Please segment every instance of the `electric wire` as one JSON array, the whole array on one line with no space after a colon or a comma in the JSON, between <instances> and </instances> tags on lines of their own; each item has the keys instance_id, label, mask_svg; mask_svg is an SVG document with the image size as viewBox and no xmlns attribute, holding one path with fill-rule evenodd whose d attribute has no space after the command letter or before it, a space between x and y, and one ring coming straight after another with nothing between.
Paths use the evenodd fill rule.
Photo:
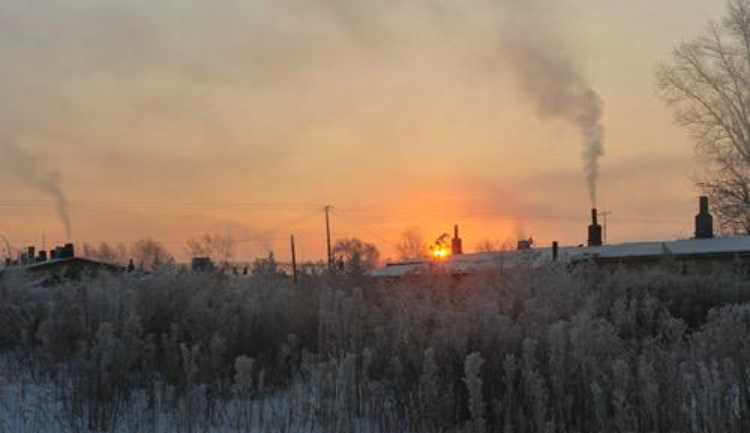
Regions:
<instances>
[{"instance_id":1,"label":"electric wire","mask_svg":"<svg viewBox=\"0 0 750 433\"><path fill-rule=\"evenodd\" d=\"M413 207L400 206L387 204L360 204L356 205L340 205L336 208L347 213L388 217L410 215L417 215L422 218L451 216L455 219L486 219L498 221L554 221L575 223L586 220L586 216L558 213L547 213L525 212L513 213L503 212L496 209L460 205L456 206L445 206L451 209L449 213L437 206L416 211ZM260 212L305 210L309 209L318 210L323 206L314 203L228 202L145 201L141 200L125 201L111 201L82 200L70 202L70 208L77 212L86 211L130 210L148 212L176 213L186 215L185 211L214 210L226 210ZM672 224L685 223L684 219L637 217L612 217L612 223L635 224ZM0 208L22 208L49 207L49 201L40 200L0 198ZM187 214L195 216L200 214Z\"/></svg>"},{"instance_id":2,"label":"electric wire","mask_svg":"<svg viewBox=\"0 0 750 433\"><path fill-rule=\"evenodd\" d=\"M368 233L372 236L385 243L393 247L397 247L397 244L384 237L377 233L343 216L332 208L331 213L349 225L357 229Z\"/></svg>"}]
</instances>

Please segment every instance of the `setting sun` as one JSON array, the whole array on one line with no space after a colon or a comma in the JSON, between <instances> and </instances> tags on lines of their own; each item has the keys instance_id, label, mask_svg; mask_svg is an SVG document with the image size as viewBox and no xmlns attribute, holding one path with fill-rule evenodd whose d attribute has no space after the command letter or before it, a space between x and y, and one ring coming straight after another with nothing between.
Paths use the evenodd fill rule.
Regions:
<instances>
[{"instance_id":1,"label":"setting sun","mask_svg":"<svg viewBox=\"0 0 750 433\"><path fill-rule=\"evenodd\" d=\"M451 256L451 252L449 248L444 246L440 246L436 247L433 247L432 252L432 256L434 260L443 260Z\"/></svg>"}]
</instances>

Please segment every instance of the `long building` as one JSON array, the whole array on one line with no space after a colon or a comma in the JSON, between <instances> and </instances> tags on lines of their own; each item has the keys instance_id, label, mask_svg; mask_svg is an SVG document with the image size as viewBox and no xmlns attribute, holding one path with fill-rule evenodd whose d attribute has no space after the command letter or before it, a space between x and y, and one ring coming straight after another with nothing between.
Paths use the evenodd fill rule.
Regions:
<instances>
[{"instance_id":1,"label":"long building","mask_svg":"<svg viewBox=\"0 0 750 433\"><path fill-rule=\"evenodd\" d=\"M520 241L518 250L463 254L459 251L439 260L422 260L410 262L389 264L382 268L374 270L371 275L378 278L399 278L429 274L438 271L458 275L511 268L523 262L538 266L555 262L571 265L592 264L603 267L627 268L634 270L643 270L668 262L675 264L684 274L699 273L709 273L720 268L728 268L750 273L750 236L724 237L715 237L707 197L700 197L699 214L695 217L695 237L691 239L664 241L638 242L607 245L602 240L602 227L598 222L596 209L592 210L592 222L588 229L588 241L585 246L559 247L556 242L548 248L533 248L528 242ZM461 245L457 229L453 243Z\"/></svg>"},{"instance_id":2,"label":"long building","mask_svg":"<svg viewBox=\"0 0 750 433\"><path fill-rule=\"evenodd\" d=\"M85 276L98 274L103 272L115 274L124 272L126 268L120 265L107 263L76 256L74 246L72 242L49 251L41 250L37 251L34 247L30 247L24 252L18 255L18 259L6 258L4 268L0 269L0 278L7 274L20 273L33 280L45 283L53 283L65 280L79 279Z\"/></svg>"}]
</instances>

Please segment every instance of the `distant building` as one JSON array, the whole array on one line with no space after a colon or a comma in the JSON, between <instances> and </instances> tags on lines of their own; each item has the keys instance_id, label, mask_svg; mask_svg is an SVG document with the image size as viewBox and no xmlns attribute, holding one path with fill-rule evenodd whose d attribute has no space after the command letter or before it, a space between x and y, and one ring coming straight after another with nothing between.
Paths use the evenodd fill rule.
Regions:
<instances>
[{"instance_id":1,"label":"distant building","mask_svg":"<svg viewBox=\"0 0 750 433\"><path fill-rule=\"evenodd\" d=\"M373 271L371 275L377 278L401 278L427 274L438 270L455 275L463 275L477 272L506 269L523 262L541 266L554 261L572 266L590 264L610 268L621 267L634 270L644 270L669 261L679 266L683 273L708 273L719 268L740 269L750 274L750 236L726 237L713 237L713 220L708 210L708 199L701 196L699 213L696 219L695 238L684 240L628 243L611 245L604 245L602 241L602 229L596 218L596 209L592 213L592 223L588 229L588 246L572 247L559 247L556 241L551 248L535 248L527 241L520 242L516 251L473 253L452 256L440 261L427 260L405 263L394 263Z\"/></svg>"},{"instance_id":2,"label":"distant building","mask_svg":"<svg viewBox=\"0 0 750 433\"><path fill-rule=\"evenodd\" d=\"M53 282L65 280L77 280L85 276L106 273L116 274L125 272L126 268L120 265L101 262L85 258L76 257L73 243L69 243L64 246L57 247L49 252L42 250L37 253L34 247L30 247L15 260L7 258L5 262L5 266L0 272L0 277L7 273L23 273L28 277L46 282Z\"/></svg>"}]
</instances>

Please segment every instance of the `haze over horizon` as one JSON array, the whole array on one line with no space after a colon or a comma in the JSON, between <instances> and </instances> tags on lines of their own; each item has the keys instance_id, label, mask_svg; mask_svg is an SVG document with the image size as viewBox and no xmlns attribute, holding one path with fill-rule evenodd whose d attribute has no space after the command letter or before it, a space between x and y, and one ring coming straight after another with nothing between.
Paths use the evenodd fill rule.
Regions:
<instances>
[{"instance_id":1,"label":"haze over horizon","mask_svg":"<svg viewBox=\"0 0 750 433\"><path fill-rule=\"evenodd\" d=\"M322 206L335 205L334 238L355 236L378 245L388 258L402 230L419 225L429 241L459 222L469 251L478 241L533 236L539 245L583 243L590 205L582 170L580 137L576 128L559 119L538 117L538 108L515 78L503 31L515 18L507 1L476 0L458 3L446 0L409 2L268 0L213 3L185 1L6 0L0 7L0 87L0 138L35 156L42 174L58 173L69 202L75 242L129 242L148 237L164 242L178 256L186 239L206 233L227 233L242 241L237 258L247 260L272 249L285 258L288 234L297 234L301 260L324 258ZM674 44L699 32L709 18L719 18L725 3L694 0L634 1L569 0L536 2L557 6L554 14L544 15L567 37L560 44L575 55L586 78L604 100L603 121L607 143L598 190L600 208L611 210L609 241L670 239L690 232L698 194L691 178L697 171L690 139L673 121L670 110L655 96L654 69L658 61L667 60ZM48 244L66 239L52 199L22 175L5 168L0 173L0 233L19 246L40 242L43 231Z\"/></svg>"}]
</instances>

